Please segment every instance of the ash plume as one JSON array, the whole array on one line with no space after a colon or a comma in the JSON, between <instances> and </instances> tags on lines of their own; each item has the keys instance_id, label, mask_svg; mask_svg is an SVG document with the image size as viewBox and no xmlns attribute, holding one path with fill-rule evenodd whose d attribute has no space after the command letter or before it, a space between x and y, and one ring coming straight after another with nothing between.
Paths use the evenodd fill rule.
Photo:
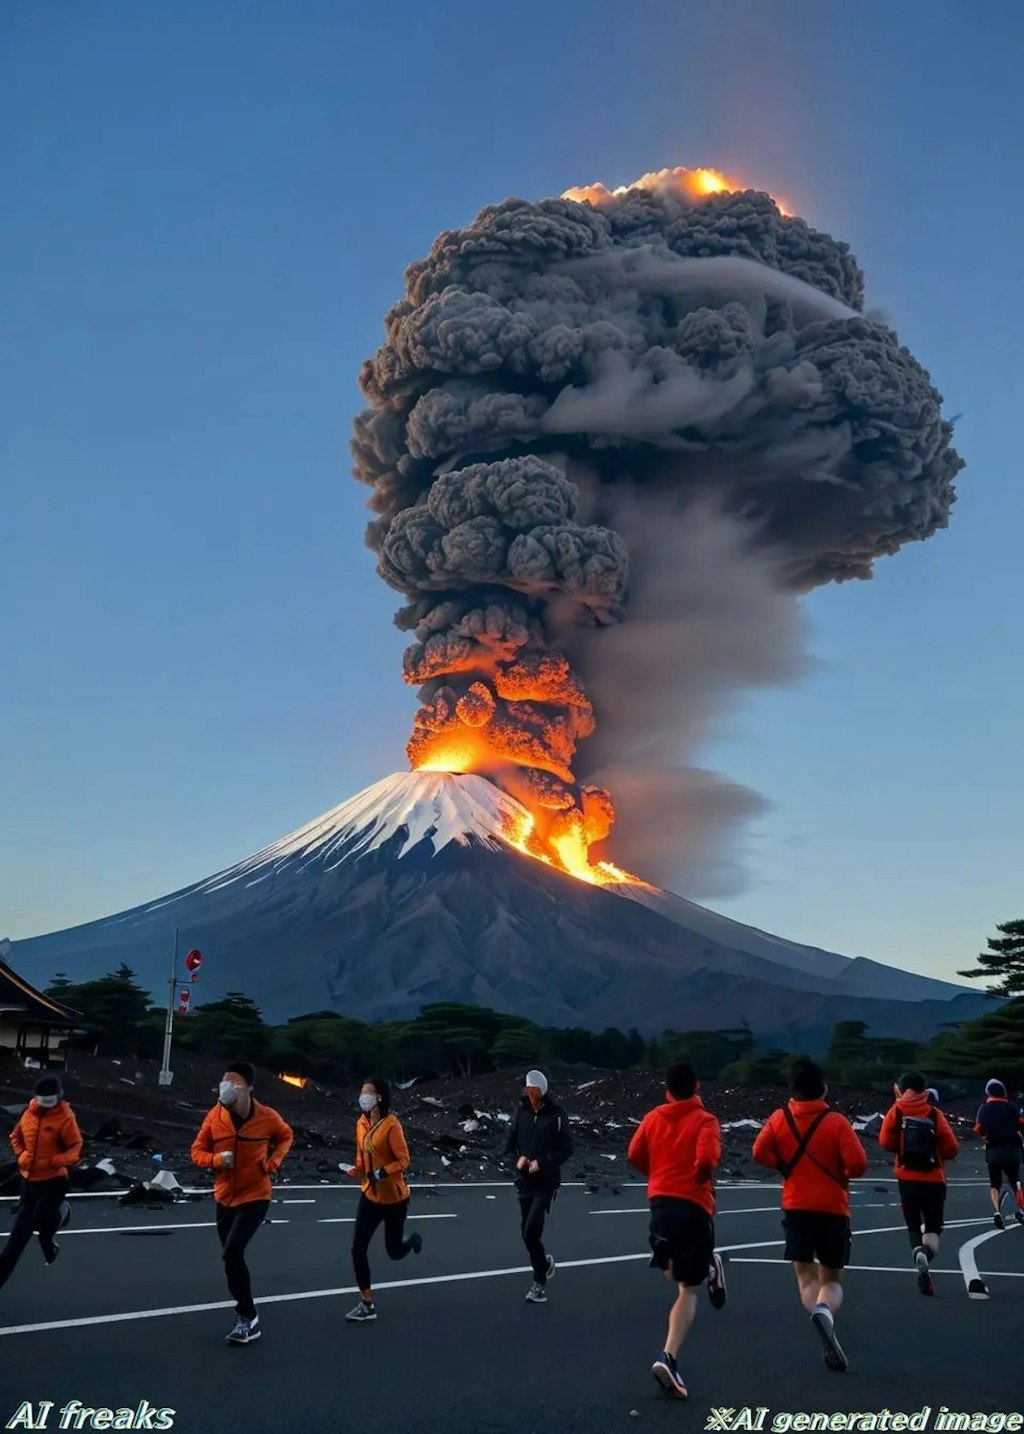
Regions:
<instances>
[{"instance_id":1,"label":"ash plume","mask_svg":"<svg viewBox=\"0 0 1024 1434\"><path fill-rule=\"evenodd\" d=\"M382 577L408 600L395 619L413 638L404 660L404 679L419 688L420 704L408 750L411 763L487 772L538 813L542 837L588 849L612 830L611 787L620 816L609 848L617 860L696 874L700 864L686 859L756 810L759 798L682 765L735 693L794 677L802 664L797 596L822 583L871 576L875 560L946 525L961 464L931 378L888 326L864 315L863 277L847 245L782 212L768 195L751 191L698 194L668 174L626 191L586 190L587 199L508 200L484 209L467 228L440 234L427 257L408 267L405 295L386 316L386 341L361 372L368 407L355 419L355 476L371 487L369 539Z\"/></svg>"}]
</instances>

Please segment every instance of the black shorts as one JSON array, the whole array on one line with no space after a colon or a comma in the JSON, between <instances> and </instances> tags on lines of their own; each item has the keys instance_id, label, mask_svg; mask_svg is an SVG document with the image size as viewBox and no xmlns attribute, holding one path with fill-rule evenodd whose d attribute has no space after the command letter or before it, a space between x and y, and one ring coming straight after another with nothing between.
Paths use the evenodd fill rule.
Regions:
<instances>
[{"instance_id":1,"label":"black shorts","mask_svg":"<svg viewBox=\"0 0 1024 1434\"><path fill-rule=\"evenodd\" d=\"M927 1234L941 1235L944 1225L944 1208L946 1197L946 1186L944 1182L898 1180L898 1185L904 1217L912 1240L919 1238L922 1228Z\"/></svg>"},{"instance_id":2,"label":"black shorts","mask_svg":"<svg viewBox=\"0 0 1024 1434\"><path fill-rule=\"evenodd\" d=\"M990 1150L986 1153L991 1189L1000 1190L1004 1177L1012 1189L1020 1183L1021 1161L1021 1153L1019 1149L1008 1148L997 1150Z\"/></svg>"},{"instance_id":3,"label":"black shorts","mask_svg":"<svg viewBox=\"0 0 1024 1434\"><path fill-rule=\"evenodd\" d=\"M707 1280L714 1247L714 1222L701 1206L683 1199L660 1196L650 1199L650 1221L649 1240L652 1251L651 1267L670 1271L674 1280L680 1284L695 1287Z\"/></svg>"},{"instance_id":4,"label":"black shorts","mask_svg":"<svg viewBox=\"0 0 1024 1434\"><path fill-rule=\"evenodd\" d=\"M788 1210L783 1213L782 1223L785 1234L785 1260L809 1264L816 1263L826 1268L838 1270L845 1268L849 1262L852 1244L850 1221L848 1217L829 1213L805 1210Z\"/></svg>"}]
</instances>

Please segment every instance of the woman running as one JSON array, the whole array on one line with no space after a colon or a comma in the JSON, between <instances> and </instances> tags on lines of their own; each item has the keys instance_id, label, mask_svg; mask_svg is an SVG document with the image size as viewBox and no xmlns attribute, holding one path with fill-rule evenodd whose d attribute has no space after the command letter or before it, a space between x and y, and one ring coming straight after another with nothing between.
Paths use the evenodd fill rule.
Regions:
<instances>
[{"instance_id":1,"label":"woman running","mask_svg":"<svg viewBox=\"0 0 1024 1434\"><path fill-rule=\"evenodd\" d=\"M410 1253L420 1254L423 1238L416 1232L405 1239L404 1228L409 1206L410 1192L404 1176L410 1160L408 1148L400 1122L390 1111L391 1092L388 1081L375 1077L362 1086L359 1101L361 1112L356 1125L356 1162L346 1173L361 1183L352 1247L354 1273L361 1297L359 1303L346 1317L351 1322L369 1322L377 1319L372 1290L368 1252L371 1241L379 1225L384 1225L386 1251L391 1260L400 1261Z\"/></svg>"}]
</instances>

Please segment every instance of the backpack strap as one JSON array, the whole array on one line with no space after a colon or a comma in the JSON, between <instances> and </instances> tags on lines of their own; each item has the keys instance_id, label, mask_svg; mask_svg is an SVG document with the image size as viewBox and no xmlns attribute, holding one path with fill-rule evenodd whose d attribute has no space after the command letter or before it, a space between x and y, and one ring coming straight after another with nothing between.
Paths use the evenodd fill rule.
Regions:
<instances>
[{"instance_id":1,"label":"backpack strap","mask_svg":"<svg viewBox=\"0 0 1024 1434\"><path fill-rule=\"evenodd\" d=\"M848 1184L841 1176L817 1159L809 1149L810 1141L826 1117L833 1111L828 1105L814 1118L802 1136L788 1106L782 1108L783 1115L797 1142L797 1147L792 1158L787 1162L779 1162L778 1167L784 1178L788 1179L801 1159L806 1155L817 1168L845 1190Z\"/></svg>"}]
</instances>

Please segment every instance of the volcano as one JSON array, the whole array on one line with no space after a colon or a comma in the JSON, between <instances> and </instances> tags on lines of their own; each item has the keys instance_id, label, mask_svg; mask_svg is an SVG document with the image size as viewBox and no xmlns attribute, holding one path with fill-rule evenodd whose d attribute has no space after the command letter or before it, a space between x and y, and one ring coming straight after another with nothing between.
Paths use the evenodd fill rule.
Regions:
<instances>
[{"instance_id":1,"label":"volcano","mask_svg":"<svg viewBox=\"0 0 1024 1434\"><path fill-rule=\"evenodd\" d=\"M75 982L98 976L125 962L160 1002L165 991L176 927L181 953L198 946L206 957L197 997L210 1001L233 989L251 995L271 1023L326 1008L363 1020L411 1018L428 1001L466 1001L549 1025L661 1031L734 1027L745 1021L760 1038L819 1049L837 1019L864 1019L873 1034L925 1039L945 1024L970 1018L989 1007L985 997L955 985L778 939L641 882L594 886L520 851L516 838L531 822L522 805L481 776L408 771L388 777L248 859L166 897L90 924L12 943L12 962L39 986L62 970Z\"/></svg>"}]
</instances>

